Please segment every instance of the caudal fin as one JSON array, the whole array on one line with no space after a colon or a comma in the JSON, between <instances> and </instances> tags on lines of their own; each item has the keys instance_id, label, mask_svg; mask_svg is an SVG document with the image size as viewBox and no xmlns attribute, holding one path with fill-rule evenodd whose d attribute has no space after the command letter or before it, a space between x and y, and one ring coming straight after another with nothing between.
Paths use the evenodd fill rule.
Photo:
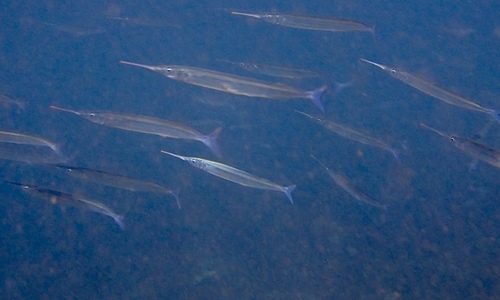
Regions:
<instances>
[{"instance_id":1,"label":"caudal fin","mask_svg":"<svg viewBox=\"0 0 500 300\"><path fill-rule=\"evenodd\" d=\"M179 209L181 209L180 201L179 199L180 189L175 189L177 190L170 190L169 192L174 198Z\"/></svg>"},{"instance_id":2,"label":"caudal fin","mask_svg":"<svg viewBox=\"0 0 500 300\"><path fill-rule=\"evenodd\" d=\"M358 79L356 78L353 79L347 82L338 82L331 80L331 83L333 87L333 93L334 97L336 95L345 89L350 87L354 85L354 82Z\"/></svg>"},{"instance_id":3,"label":"caudal fin","mask_svg":"<svg viewBox=\"0 0 500 300\"><path fill-rule=\"evenodd\" d=\"M122 231L126 230L125 229L124 218L124 216L120 215L116 215L112 216L115 221L119 226Z\"/></svg>"},{"instance_id":4,"label":"caudal fin","mask_svg":"<svg viewBox=\"0 0 500 300\"><path fill-rule=\"evenodd\" d=\"M323 96L327 89L327 85L324 85L317 89L307 92L307 98L311 100L322 112L324 112L324 108L321 100Z\"/></svg>"},{"instance_id":5,"label":"caudal fin","mask_svg":"<svg viewBox=\"0 0 500 300\"><path fill-rule=\"evenodd\" d=\"M500 110L496 110L492 109L490 113L491 116L499 123L500 123Z\"/></svg>"},{"instance_id":6,"label":"caudal fin","mask_svg":"<svg viewBox=\"0 0 500 300\"><path fill-rule=\"evenodd\" d=\"M290 185L292 186L288 186L283 188L283 192L284 192L291 203L293 206L293 201L292 196L291 194L296 187L296 185Z\"/></svg>"},{"instance_id":7,"label":"caudal fin","mask_svg":"<svg viewBox=\"0 0 500 300\"><path fill-rule=\"evenodd\" d=\"M391 153L392 153L395 159L398 163L399 164L401 164L400 154L400 150L396 149L391 149Z\"/></svg>"},{"instance_id":8,"label":"caudal fin","mask_svg":"<svg viewBox=\"0 0 500 300\"><path fill-rule=\"evenodd\" d=\"M218 138L222 130L222 127L217 127L212 133L208 135L203 137L202 142L219 158L221 158L221 154L218 145Z\"/></svg>"}]
</instances>

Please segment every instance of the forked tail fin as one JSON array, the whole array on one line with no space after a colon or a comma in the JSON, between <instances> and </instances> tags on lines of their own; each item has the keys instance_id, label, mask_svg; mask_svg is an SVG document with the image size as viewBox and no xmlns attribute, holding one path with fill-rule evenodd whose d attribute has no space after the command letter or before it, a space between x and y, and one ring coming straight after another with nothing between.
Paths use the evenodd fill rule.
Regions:
<instances>
[{"instance_id":1,"label":"forked tail fin","mask_svg":"<svg viewBox=\"0 0 500 300\"><path fill-rule=\"evenodd\" d=\"M176 189L174 190L170 190L169 192L174 198L179 209L181 209L180 201L179 199L180 189Z\"/></svg>"},{"instance_id":2,"label":"forked tail fin","mask_svg":"<svg viewBox=\"0 0 500 300\"><path fill-rule=\"evenodd\" d=\"M122 215L116 215L112 216L115 221L119 226L122 231L125 231L124 216Z\"/></svg>"},{"instance_id":3,"label":"forked tail fin","mask_svg":"<svg viewBox=\"0 0 500 300\"><path fill-rule=\"evenodd\" d=\"M210 134L203 137L202 142L219 158L221 158L221 154L218 145L218 138L222 130L222 127L218 127Z\"/></svg>"},{"instance_id":4,"label":"forked tail fin","mask_svg":"<svg viewBox=\"0 0 500 300\"><path fill-rule=\"evenodd\" d=\"M324 108L321 99L322 101L322 96L323 96L327 89L327 85L324 85L319 88L308 92L307 93L307 98L311 100L322 112L324 112Z\"/></svg>"},{"instance_id":5,"label":"forked tail fin","mask_svg":"<svg viewBox=\"0 0 500 300\"><path fill-rule=\"evenodd\" d=\"M291 203L293 206L293 199L291 194L296 187L296 185L290 185L292 186L288 186L283 188L283 192L284 192Z\"/></svg>"}]
</instances>

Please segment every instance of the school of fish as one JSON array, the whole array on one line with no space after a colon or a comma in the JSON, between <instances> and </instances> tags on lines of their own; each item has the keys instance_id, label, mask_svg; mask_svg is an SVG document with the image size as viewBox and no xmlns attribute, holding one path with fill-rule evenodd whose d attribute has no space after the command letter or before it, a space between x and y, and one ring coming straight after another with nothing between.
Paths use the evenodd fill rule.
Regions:
<instances>
[{"instance_id":1,"label":"school of fish","mask_svg":"<svg viewBox=\"0 0 500 300\"><path fill-rule=\"evenodd\" d=\"M115 63L136 68L136 72L141 74L139 69L153 71L179 83L185 89L195 86L228 94L234 97L251 98L266 106L266 100L286 101L300 99L309 101L316 108L317 115L295 110L297 115L322 126L318 131L325 129L334 134L331 138L335 140L339 136L359 144L379 149L393 156L397 164L405 164L400 159L401 150L394 146L392 142L361 129L324 117L323 95L332 89L336 92L352 85L352 82L333 86L327 82L307 89L291 84L275 83L276 78L295 80L306 78L316 78L322 80L324 76L320 72L245 61L241 63L214 57L212 59L240 68L247 72L247 76L187 65L164 65L162 61L152 65L123 59ZM171 149L158 149L164 156L165 160L177 158L202 171L241 186L234 189L247 187L265 191L282 192L290 203L294 204L293 191L301 188L301 184L274 183L271 170L268 174L256 175L225 163L224 154L219 147L219 140L223 127L212 127L212 133L202 133L188 125L176 121L149 116L120 112L93 110L87 107L70 108L59 99L49 107L55 111L65 112L85 119L97 126L103 125L115 129L164 138L201 142L217 160L199 157L187 156ZM43 165L52 170L82 181L132 192L144 192L159 195L167 195L174 200L177 207L181 209L180 191L146 179L71 164L72 156L66 156L60 144L35 134L0 129L0 159ZM237 23L239 18L247 18L295 30L321 31L327 34L343 33L376 35L375 28L355 20L328 18L280 13L255 13L239 11L229 11ZM360 63L373 66L424 95L462 109L485 114L491 121L487 128L494 122L500 123L500 111L459 95L408 71L387 66L360 56ZM19 188L31 197L43 199L52 204L75 207L110 217L121 229L125 230L124 214L117 212L102 201L91 199L79 194L66 191L64 186L53 188L30 183L13 181L5 177L4 184ZM348 178L342 171L327 165L311 153L309 158L316 162L329 176L334 184L344 192L346 196L362 205L372 206L387 211L391 205L389 201L372 196L352 178ZM482 144L480 140L447 133L421 122L420 128L446 138L456 148L475 160L483 162L500 169L500 151ZM103 29L81 30L45 22L39 22L49 28L82 36L101 33ZM131 25L152 26L169 26L163 22L151 20L115 17L111 19ZM5 94L0 94L0 104L6 107L15 107L23 111L26 106L23 101ZM266 75L270 80L264 80L254 75Z\"/></svg>"}]
</instances>

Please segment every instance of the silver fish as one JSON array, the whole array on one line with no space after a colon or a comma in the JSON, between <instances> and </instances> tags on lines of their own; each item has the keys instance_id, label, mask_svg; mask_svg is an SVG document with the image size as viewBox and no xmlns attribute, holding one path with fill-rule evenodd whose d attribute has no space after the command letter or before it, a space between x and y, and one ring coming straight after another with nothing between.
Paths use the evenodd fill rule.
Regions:
<instances>
[{"instance_id":1,"label":"silver fish","mask_svg":"<svg viewBox=\"0 0 500 300\"><path fill-rule=\"evenodd\" d=\"M179 200L179 190L173 190L156 183L132 178L122 175L81 167L76 167L58 164L52 166L54 166L64 170L71 176L78 178L85 181L104 185L130 191L138 191L155 193L160 194L169 194L174 197L175 200L179 209L181 208Z\"/></svg>"},{"instance_id":2,"label":"silver fish","mask_svg":"<svg viewBox=\"0 0 500 300\"><path fill-rule=\"evenodd\" d=\"M53 204L59 204L65 206L71 206L82 209L99 213L113 218L122 230L125 230L125 226L123 221L124 217L116 213L111 209L102 203L83 197L59 191L27 184L7 181L4 182L21 187L25 192L35 197L47 200L48 201Z\"/></svg>"},{"instance_id":3,"label":"silver fish","mask_svg":"<svg viewBox=\"0 0 500 300\"><path fill-rule=\"evenodd\" d=\"M9 105L15 105L19 108L23 110L25 109L25 105L24 101L11 97L8 95L4 94L0 94L0 103L6 104Z\"/></svg>"},{"instance_id":4,"label":"silver fish","mask_svg":"<svg viewBox=\"0 0 500 300\"><path fill-rule=\"evenodd\" d=\"M59 155L60 151L59 147L56 144L39 137L13 132L4 131L0 131L0 142L4 142L8 143L28 145L37 146L45 146L50 148L55 153Z\"/></svg>"},{"instance_id":5,"label":"silver fish","mask_svg":"<svg viewBox=\"0 0 500 300\"><path fill-rule=\"evenodd\" d=\"M319 118L297 110L295 111L306 116L318 123L329 130L339 135L351 140L356 141L363 144L375 147L391 152L397 161L400 162L399 154L398 150L394 149L386 143L366 133L339 123L336 123L332 121Z\"/></svg>"},{"instance_id":6,"label":"silver fish","mask_svg":"<svg viewBox=\"0 0 500 300\"><path fill-rule=\"evenodd\" d=\"M374 27L370 27L363 23L352 20L328 18L323 18L308 16L303 16L284 14L253 14L233 11L231 14L245 16L259 19L272 24L288 27L311 30L319 31L342 32L367 32L374 33Z\"/></svg>"},{"instance_id":7,"label":"silver fish","mask_svg":"<svg viewBox=\"0 0 500 300\"><path fill-rule=\"evenodd\" d=\"M438 134L443 137L447 138L452 144L454 146L463 152L478 160L485 162L495 167L500 168L500 151L498 150L492 149L473 140L456 135L452 134L447 134L431 127L423 123L419 123L421 127L432 131Z\"/></svg>"},{"instance_id":8,"label":"silver fish","mask_svg":"<svg viewBox=\"0 0 500 300\"><path fill-rule=\"evenodd\" d=\"M291 194L296 186L292 185L287 187L279 185L266 179L260 178L246 172L224 164L200 158L194 157L183 156L175 154L162 150L161 152L180 159L187 162L193 166L213 175L241 185L258 189L279 191L284 193L293 205L293 200Z\"/></svg>"},{"instance_id":9,"label":"silver fish","mask_svg":"<svg viewBox=\"0 0 500 300\"><path fill-rule=\"evenodd\" d=\"M494 109L486 108L470 100L442 88L402 70L396 69L361 58L361 60L378 67L392 76L397 79L417 89L426 94L452 105L464 108L469 110L478 111L489 115L494 118L498 122L500 122L500 112Z\"/></svg>"},{"instance_id":10,"label":"silver fish","mask_svg":"<svg viewBox=\"0 0 500 300\"><path fill-rule=\"evenodd\" d=\"M125 61L120 61L120 63L144 68L161 74L169 78L194 85L243 96L274 99L307 99L313 102L319 109L324 110L321 100L322 95L326 92L327 86L325 85L317 89L309 91L300 90L293 87L280 84L273 84L253 79L215 71L187 66L161 65L156 66L139 64Z\"/></svg>"},{"instance_id":11,"label":"silver fish","mask_svg":"<svg viewBox=\"0 0 500 300\"><path fill-rule=\"evenodd\" d=\"M349 181L347 177L340 173L334 171L327 167L320 161L315 157L311 155L311 157L317 161L327 172L334 182L355 199L360 202L376 207L387 210L387 204L383 204L362 192L354 187Z\"/></svg>"},{"instance_id":12,"label":"silver fish","mask_svg":"<svg viewBox=\"0 0 500 300\"><path fill-rule=\"evenodd\" d=\"M83 117L95 123L125 130L155 135L163 137L178 139L194 140L199 141L206 145L217 157L221 156L217 143L217 139L222 129L221 127L217 128L209 135L204 135L189 127L178 123L146 116L124 114L108 112L98 112L77 111L55 106L49 106L53 109L69 112Z\"/></svg>"},{"instance_id":13,"label":"silver fish","mask_svg":"<svg viewBox=\"0 0 500 300\"><path fill-rule=\"evenodd\" d=\"M61 25L47 22L39 21L39 23L50 27L57 31L72 35L78 37L82 37L101 34L105 32L106 31L102 28L84 28L76 27L69 25Z\"/></svg>"},{"instance_id":14,"label":"silver fish","mask_svg":"<svg viewBox=\"0 0 500 300\"><path fill-rule=\"evenodd\" d=\"M113 17L109 16L108 19L122 22L124 24L140 26L151 27L174 27L181 28L181 26L174 24L169 23L163 20L158 20L140 17Z\"/></svg>"},{"instance_id":15,"label":"silver fish","mask_svg":"<svg viewBox=\"0 0 500 300\"><path fill-rule=\"evenodd\" d=\"M14 144L6 143L0 143L0 159L21 162L29 164L50 164L65 163L72 158L66 157L60 154L55 153L51 149L43 147L37 148L35 149L31 147L19 147Z\"/></svg>"}]
</instances>

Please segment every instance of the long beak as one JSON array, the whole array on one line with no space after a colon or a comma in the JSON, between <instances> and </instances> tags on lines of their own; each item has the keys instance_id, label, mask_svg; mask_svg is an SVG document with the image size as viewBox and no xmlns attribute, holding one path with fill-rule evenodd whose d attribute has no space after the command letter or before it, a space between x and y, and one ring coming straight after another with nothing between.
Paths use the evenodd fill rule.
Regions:
<instances>
[{"instance_id":1,"label":"long beak","mask_svg":"<svg viewBox=\"0 0 500 300\"><path fill-rule=\"evenodd\" d=\"M263 17L262 16L257 14L252 14L240 12L239 12L234 11L230 13L234 15L239 15L251 17L259 19Z\"/></svg>"},{"instance_id":2,"label":"long beak","mask_svg":"<svg viewBox=\"0 0 500 300\"><path fill-rule=\"evenodd\" d=\"M330 171L330 169L319 160L313 155L312 154L309 156L315 160L324 168L328 171Z\"/></svg>"},{"instance_id":3,"label":"long beak","mask_svg":"<svg viewBox=\"0 0 500 300\"><path fill-rule=\"evenodd\" d=\"M298 110L295 110L295 112L299 113L308 117L312 119L314 119L314 117L313 116Z\"/></svg>"},{"instance_id":4,"label":"long beak","mask_svg":"<svg viewBox=\"0 0 500 300\"><path fill-rule=\"evenodd\" d=\"M161 149L161 153L162 153L178 158L184 161L187 161L187 157L179 155L172 153L162 150Z\"/></svg>"},{"instance_id":5,"label":"long beak","mask_svg":"<svg viewBox=\"0 0 500 300\"><path fill-rule=\"evenodd\" d=\"M124 61L120 61L121 64L129 65L143 68L154 71L157 71L158 69L158 67L147 65L141 64L130 62Z\"/></svg>"},{"instance_id":6,"label":"long beak","mask_svg":"<svg viewBox=\"0 0 500 300\"><path fill-rule=\"evenodd\" d=\"M389 70L390 68L381 64L376 63L372 61L362 58L360 58L360 60L373 65L378 67L382 69L383 70Z\"/></svg>"},{"instance_id":7,"label":"long beak","mask_svg":"<svg viewBox=\"0 0 500 300\"><path fill-rule=\"evenodd\" d=\"M444 137L448 137L448 135L438 130L427 125L423 123L420 123L420 125L421 127L434 132Z\"/></svg>"},{"instance_id":8,"label":"long beak","mask_svg":"<svg viewBox=\"0 0 500 300\"><path fill-rule=\"evenodd\" d=\"M77 115L81 115L81 113L77 111L68 109L55 106L51 105L50 108L58 110L67 112L72 113Z\"/></svg>"}]
</instances>

